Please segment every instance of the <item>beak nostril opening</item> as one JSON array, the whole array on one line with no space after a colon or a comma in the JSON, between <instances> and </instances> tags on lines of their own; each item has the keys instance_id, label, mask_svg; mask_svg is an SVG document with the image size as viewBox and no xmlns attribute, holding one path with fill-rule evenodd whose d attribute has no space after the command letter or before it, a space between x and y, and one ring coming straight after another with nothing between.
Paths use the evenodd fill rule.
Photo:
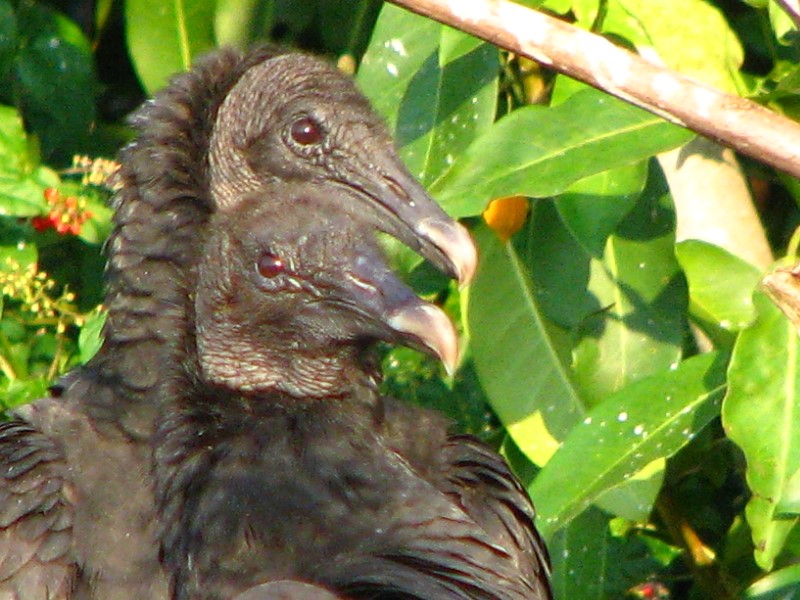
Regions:
<instances>
[{"instance_id":1,"label":"beak nostril opening","mask_svg":"<svg viewBox=\"0 0 800 600\"><path fill-rule=\"evenodd\" d=\"M383 178L387 185L392 191L392 192L405 201L410 205L413 206L414 204L405 188L396 180L392 177L387 175L383 175Z\"/></svg>"}]
</instances>

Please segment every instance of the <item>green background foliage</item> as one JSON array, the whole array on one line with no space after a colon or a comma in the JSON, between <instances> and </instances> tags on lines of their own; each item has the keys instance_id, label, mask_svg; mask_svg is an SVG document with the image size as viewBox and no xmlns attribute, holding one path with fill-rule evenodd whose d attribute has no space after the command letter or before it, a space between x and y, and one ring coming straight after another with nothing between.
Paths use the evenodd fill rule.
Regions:
<instances>
[{"instance_id":1,"label":"green background foliage","mask_svg":"<svg viewBox=\"0 0 800 600\"><path fill-rule=\"evenodd\" d=\"M402 158L450 214L465 220L480 247L481 261L475 283L463 292L405 249L390 246L393 261L420 293L444 305L461 329L464 351L459 371L450 379L433 360L406 349L385 349L386 392L447 412L460 428L484 437L503 451L533 495L554 562L554 584L557 599L650 598L800 598L800 362L797 330L758 288L764 270L705 240L676 240L676 210L669 184L655 156L691 141L694 134L592 89L537 67L455 30L375 0L190 0L0 1L0 396L6 409L43 395L52 378L91 357L101 340L102 242L109 229L108 190L85 177L87 163L71 164L73 154L110 158L131 135L123 117L199 55L223 43L241 47L266 39L315 51L357 66L357 82L393 130ZM527 0L529 6L545 9L639 51L655 53L670 67L793 117L800 105L799 33L774 0ZM774 254L791 264L797 245L788 243L799 218L800 184L754 161L744 161L745 173L760 193L757 204ZM490 200L510 196L528 197L530 213L510 240L503 239L480 218ZM64 210L69 197L82 217L74 232L58 232L52 211ZM61 205L48 200L55 189Z\"/></svg>"}]
</instances>

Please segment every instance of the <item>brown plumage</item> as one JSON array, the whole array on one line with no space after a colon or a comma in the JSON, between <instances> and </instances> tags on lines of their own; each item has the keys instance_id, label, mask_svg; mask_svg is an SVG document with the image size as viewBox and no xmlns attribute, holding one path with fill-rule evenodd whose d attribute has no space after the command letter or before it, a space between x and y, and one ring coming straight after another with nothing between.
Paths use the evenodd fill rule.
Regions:
<instances>
[{"instance_id":1,"label":"brown plumage","mask_svg":"<svg viewBox=\"0 0 800 600\"><path fill-rule=\"evenodd\" d=\"M532 505L500 457L473 438L451 435L443 417L378 395L379 372L373 354L374 342L404 343L454 361L455 335L443 312L417 298L387 267L373 237L378 229L398 238L450 274L467 281L474 270L474 249L463 229L446 217L400 164L384 128L348 79L316 58L261 49L243 56L225 50L202 61L192 73L178 77L135 119L140 137L122 153L121 189L114 201L116 227L108 243L109 316L103 348L87 366L65 377L51 396L21 409L19 420L0 426L0 493L9 499L0 505L0 595L16 598L311 598L318 589L340 598L549 598L547 557L534 526Z\"/></svg>"}]
</instances>

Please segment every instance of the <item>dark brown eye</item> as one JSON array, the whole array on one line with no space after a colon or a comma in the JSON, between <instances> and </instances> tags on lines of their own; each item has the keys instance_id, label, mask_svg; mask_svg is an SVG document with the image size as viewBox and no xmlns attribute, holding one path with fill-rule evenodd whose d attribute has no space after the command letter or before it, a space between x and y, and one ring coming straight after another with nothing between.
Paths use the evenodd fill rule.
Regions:
<instances>
[{"instance_id":1,"label":"dark brown eye","mask_svg":"<svg viewBox=\"0 0 800 600\"><path fill-rule=\"evenodd\" d=\"M270 279L274 278L284 272L285 268L283 260L278 256L270 252L266 252L260 256L257 262L257 270L262 277Z\"/></svg>"},{"instance_id":2,"label":"dark brown eye","mask_svg":"<svg viewBox=\"0 0 800 600\"><path fill-rule=\"evenodd\" d=\"M322 129L319 123L310 117L305 116L298 119L291 125L290 132L292 139L299 144L306 145L318 144L322 140L323 134Z\"/></svg>"}]
</instances>

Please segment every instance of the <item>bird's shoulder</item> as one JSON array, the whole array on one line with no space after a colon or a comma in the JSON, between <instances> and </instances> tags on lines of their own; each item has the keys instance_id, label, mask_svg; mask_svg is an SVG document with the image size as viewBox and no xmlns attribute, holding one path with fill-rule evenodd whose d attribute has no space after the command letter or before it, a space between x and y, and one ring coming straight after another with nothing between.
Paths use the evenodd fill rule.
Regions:
<instances>
[{"instance_id":1,"label":"bird's shoulder","mask_svg":"<svg viewBox=\"0 0 800 600\"><path fill-rule=\"evenodd\" d=\"M449 421L437 413L407 404L389 400L386 408L393 430L389 439L399 453L409 460L409 466L450 502L456 512L462 512L466 531L472 527L476 532L462 537L464 541L471 540L477 557L489 548L499 571L520 578L520 584L529 597L544 600L551 598L549 589L550 565L545 545L535 526L535 510L528 495L501 455L473 435L453 434ZM465 557L472 551L461 551ZM488 582L492 573L486 573Z\"/></svg>"},{"instance_id":2,"label":"bird's shoulder","mask_svg":"<svg viewBox=\"0 0 800 600\"><path fill-rule=\"evenodd\" d=\"M26 421L14 420L0 424L0 597L18 600L56 600L70 598L76 566L72 558L72 531L74 508L64 482L67 468L63 453L55 440Z\"/></svg>"},{"instance_id":3,"label":"bird's shoulder","mask_svg":"<svg viewBox=\"0 0 800 600\"><path fill-rule=\"evenodd\" d=\"M15 567L18 572L8 585L24 582L26 592L20 599L102 598L109 600L134 597L167 598L167 580L158 561L158 547L154 530L155 509L150 471L150 448L148 440L131 437L130 430L121 424L114 426L114 412L101 419L92 403L107 393L81 371L69 375L53 388L53 394L16 409L14 420L0 426L0 513L3 543L14 548L36 527L40 549L28 559L30 565L47 556L45 574L64 572L64 593L48 580L30 580L37 567ZM0 592L4 589L5 563L0 563ZM0 562L6 555L4 546L0 551Z\"/></svg>"}]
</instances>

